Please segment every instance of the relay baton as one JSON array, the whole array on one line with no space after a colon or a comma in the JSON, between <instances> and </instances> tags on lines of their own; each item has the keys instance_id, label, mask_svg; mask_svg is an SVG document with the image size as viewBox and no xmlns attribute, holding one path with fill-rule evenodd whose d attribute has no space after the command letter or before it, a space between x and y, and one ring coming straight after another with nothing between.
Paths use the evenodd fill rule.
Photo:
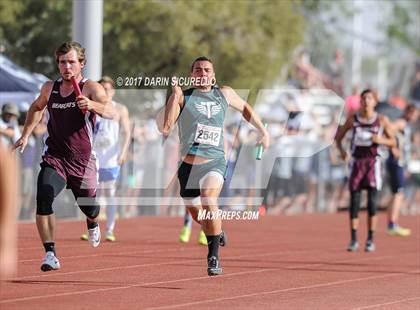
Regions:
<instances>
[{"instance_id":1,"label":"relay baton","mask_svg":"<svg viewBox=\"0 0 420 310\"><path fill-rule=\"evenodd\" d=\"M264 148L262 144L261 144L256 147L256 160L261 160L264 150ZM264 123L264 127L267 128L267 123Z\"/></svg>"},{"instance_id":2,"label":"relay baton","mask_svg":"<svg viewBox=\"0 0 420 310\"><path fill-rule=\"evenodd\" d=\"M76 80L74 76L71 77L71 83L72 81L73 88L76 94L76 98L77 97L82 95L79 85ZM80 110L84 113L86 113L86 110Z\"/></svg>"}]
</instances>

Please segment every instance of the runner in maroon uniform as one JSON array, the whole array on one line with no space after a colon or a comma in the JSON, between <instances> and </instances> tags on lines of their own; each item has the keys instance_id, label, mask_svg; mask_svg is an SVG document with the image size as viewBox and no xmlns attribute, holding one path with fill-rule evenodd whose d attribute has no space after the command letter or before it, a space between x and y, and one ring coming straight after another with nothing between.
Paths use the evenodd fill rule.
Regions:
<instances>
[{"instance_id":1,"label":"runner in maroon uniform","mask_svg":"<svg viewBox=\"0 0 420 310\"><path fill-rule=\"evenodd\" d=\"M93 247L98 246L100 241L100 232L97 217L99 213L99 207L94 201L97 180L96 171L96 160L92 152L93 140L93 132L96 114L112 119L114 110L108 103L106 93L101 85L93 81L84 79L80 73L85 64L85 50L76 42L66 42L56 49L55 57L62 77L54 82L49 81L44 84L38 98L34 101L29 110L21 138L16 142L15 147L24 150L31 132L41 119L45 110L48 118L48 132L45 138L45 146L37 186L37 212L36 221L39 234L45 248L46 254L41 266L41 270L47 271L61 268L55 253L54 235L55 229L55 217L53 213L52 205L55 198L66 186L71 189L76 199L80 197L92 198L92 204L79 207L86 216L90 242ZM82 91L82 95L77 97L72 86L71 77L75 77Z\"/></svg>"},{"instance_id":2,"label":"runner in maroon uniform","mask_svg":"<svg viewBox=\"0 0 420 310\"><path fill-rule=\"evenodd\" d=\"M371 252L375 250L375 245L373 241L373 235L376 228L376 201L377 191L381 188L380 161L378 151L379 144L385 145L391 147L395 146L395 140L391 128L390 122L385 116L379 115L374 111L377 101L372 91L368 89L361 92L361 108L357 114L349 116L342 128L340 128L337 134L336 139L337 146L343 159L346 160L348 156L341 143L346 133L352 129L351 147L352 157L350 164L349 188L351 193L350 212L351 240L347 250L352 252L357 250L359 246L357 239L358 219L358 213L360 205L361 190L366 189L368 192L368 200L367 204L368 216L368 237L364 251Z\"/></svg>"}]
</instances>

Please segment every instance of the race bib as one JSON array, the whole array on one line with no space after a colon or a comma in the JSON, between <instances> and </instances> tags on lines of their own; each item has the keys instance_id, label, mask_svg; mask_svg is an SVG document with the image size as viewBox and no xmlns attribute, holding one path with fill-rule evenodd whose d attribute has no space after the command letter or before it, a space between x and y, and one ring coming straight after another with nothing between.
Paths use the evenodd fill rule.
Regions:
<instances>
[{"instance_id":1,"label":"race bib","mask_svg":"<svg viewBox=\"0 0 420 310\"><path fill-rule=\"evenodd\" d=\"M354 140L354 144L357 146L371 146L372 144L372 131L371 133L368 129L356 128L355 136Z\"/></svg>"},{"instance_id":2,"label":"race bib","mask_svg":"<svg viewBox=\"0 0 420 310\"><path fill-rule=\"evenodd\" d=\"M198 123L197 128L195 135L194 142L202 144L207 144L215 146L219 146L222 128L205 125Z\"/></svg>"}]
</instances>

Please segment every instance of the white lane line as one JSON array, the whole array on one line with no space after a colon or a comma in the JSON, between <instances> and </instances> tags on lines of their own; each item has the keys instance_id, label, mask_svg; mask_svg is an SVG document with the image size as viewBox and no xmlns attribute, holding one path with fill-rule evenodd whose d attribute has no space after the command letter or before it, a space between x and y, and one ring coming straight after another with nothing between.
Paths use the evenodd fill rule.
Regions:
<instances>
[{"instance_id":1,"label":"white lane line","mask_svg":"<svg viewBox=\"0 0 420 310\"><path fill-rule=\"evenodd\" d=\"M345 284L353 282L370 280L390 277L400 275L408 275L407 274L389 274L378 276L365 277L361 278L346 280L337 281L305 286L283 289L269 291L265 291L249 294L238 295L229 297L209 299L200 301L180 304L158 307L145 308L147 310L152 310L171 309L189 306L194 306L209 303L239 299L250 297L260 297L264 295L275 294L294 291L310 289L332 286L336 285ZM407 273L418 273L420 270L414 270Z\"/></svg>"},{"instance_id":2,"label":"white lane line","mask_svg":"<svg viewBox=\"0 0 420 310\"><path fill-rule=\"evenodd\" d=\"M148 286L181 282L204 279L212 279L207 276L197 277L165 281L145 283L141 283L110 288L105 288L90 290L44 295L11 299L0 301L0 304L22 301L32 300L53 297L75 295L88 293L108 291L131 288L135 287ZM374 276L362 278L347 280L331 282L309 286L285 289L259 293L242 295L235 297L208 300L192 303L168 306L168 307L191 305L198 303L205 303L213 301L219 301L251 296L254 296L260 294L270 294L278 292L285 292L300 289L313 288L327 286L362 280L366 280L401 275L406 275L410 273L415 273L420 271L418 270L414 270L412 271L389 274L378 276ZM218 278L223 277L230 277L238 275L277 271L283 270L288 268L270 268L258 270L239 272L218 276ZM132 266L130 267L147 266L152 266L173 264L173 262L167 263L148 264ZM333 262L334 263L368 260L369 258L365 258L361 259L357 259ZM119 267L120 268L104 268L96 271L123 269L127 269ZM181 262L184 263L195 262L202 259L198 259ZM250 255L242 255L244 256L230 257L231 258L249 257ZM274 253L265 253L259 256L271 255ZM381 257L369 257L372 259L376 259ZM79 272L71 272L67 274L81 273ZM56 273L56 275L63 275L63 273ZM24 279L25 278L21 278L17 280ZM312 265L318 265L317 263ZM257 255L252 255L254 257Z\"/></svg>"},{"instance_id":3,"label":"white lane line","mask_svg":"<svg viewBox=\"0 0 420 310\"><path fill-rule=\"evenodd\" d=\"M370 309L379 307L384 306L391 305L404 302L415 300L419 300L420 298L420 297L412 297L414 298L410 298L402 299L390 302L377 304L370 305L356 308L351 309L354 310L359 310ZM420 309L420 306L419 307Z\"/></svg>"}]
</instances>

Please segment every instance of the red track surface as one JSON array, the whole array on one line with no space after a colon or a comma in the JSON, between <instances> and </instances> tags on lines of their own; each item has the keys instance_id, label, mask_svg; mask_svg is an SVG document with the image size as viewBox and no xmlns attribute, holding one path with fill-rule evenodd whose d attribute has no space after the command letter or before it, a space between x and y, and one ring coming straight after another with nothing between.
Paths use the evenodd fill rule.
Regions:
<instances>
[{"instance_id":1,"label":"red track surface","mask_svg":"<svg viewBox=\"0 0 420 310\"><path fill-rule=\"evenodd\" d=\"M420 309L420 216L401 218L401 223L413 229L412 237L405 238L387 236L385 229L385 218L381 215L380 228L376 236L377 249L376 253L346 253L345 248L348 241L348 214L333 215L273 216L261 218L257 221L226 221L224 227L228 234L230 244L220 252L225 275L209 278L206 273L206 259L207 249L194 243L199 227L194 226L191 244L183 245L178 243L178 235L182 220L178 218L146 217L118 221L116 233L118 239L116 243L103 242L98 249L91 248L88 243L77 240L86 226L81 222L58 222L57 241L57 251L62 267L60 271L43 273L39 269L41 260L44 254L37 235L35 224L20 224L19 249L19 273L16 279L0 286L0 309L161 309L384 309ZM366 229L362 226L359 236L360 242L366 238ZM360 215L364 222L366 214Z\"/></svg>"}]
</instances>

